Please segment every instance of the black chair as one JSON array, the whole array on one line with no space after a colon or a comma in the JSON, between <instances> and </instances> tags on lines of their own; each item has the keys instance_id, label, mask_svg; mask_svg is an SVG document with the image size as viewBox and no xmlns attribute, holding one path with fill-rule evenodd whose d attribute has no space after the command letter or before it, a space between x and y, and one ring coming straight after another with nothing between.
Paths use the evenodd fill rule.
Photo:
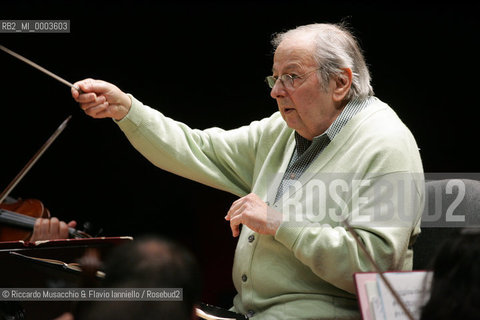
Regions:
<instances>
[{"instance_id":1,"label":"black chair","mask_svg":"<svg viewBox=\"0 0 480 320\"><path fill-rule=\"evenodd\" d=\"M413 246L414 253L413 264L413 270L430 269L438 248L442 242L451 237L455 230L466 227L480 227L480 181L467 179L445 179L441 180L426 181L425 206L424 213L422 219L422 231L416 240Z\"/></svg>"}]
</instances>

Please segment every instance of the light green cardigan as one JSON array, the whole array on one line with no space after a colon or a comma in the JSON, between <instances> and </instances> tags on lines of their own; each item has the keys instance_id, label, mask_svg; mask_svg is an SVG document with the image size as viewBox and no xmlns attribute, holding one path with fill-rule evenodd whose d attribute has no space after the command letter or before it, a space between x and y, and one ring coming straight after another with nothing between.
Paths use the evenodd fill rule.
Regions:
<instances>
[{"instance_id":1,"label":"light green cardigan","mask_svg":"<svg viewBox=\"0 0 480 320\"><path fill-rule=\"evenodd\" d=\"M346 319L359 318L352 273L373 269L351 235L333 213L344 212L379 265L386 270L411 270L412 264L411 240L418 234L424 198L423 171L418 148L412 135L390 107L376 98L368 107L353 117L300 178L295 191L285 194L275 203L276 192L294 148L294 132L286 124L278 112L269 117L238 129L226 131L219 128L196 130L169 118L132 97L132 108L126 117L117 123L134 146L156 166L173 173L240 196L253 192L286 217L275 236L260 235L243 226L235 254L233 280L238 293L234 300L234 311L254 315L254 319ZM226 213L219 213L218 218L222 218Z\"/></svg>"}]
</instances>

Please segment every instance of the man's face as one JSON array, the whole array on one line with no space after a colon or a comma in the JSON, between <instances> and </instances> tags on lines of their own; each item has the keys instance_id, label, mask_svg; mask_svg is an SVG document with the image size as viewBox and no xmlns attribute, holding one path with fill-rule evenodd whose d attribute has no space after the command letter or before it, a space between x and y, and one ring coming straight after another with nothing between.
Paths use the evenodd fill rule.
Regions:
<instances>
[{"instance_id":1,"label":"man's face","mask_svg":"<svg viewBox=\"0 0 480 320\"><path fill-rule=\"evenodd\" d=\"M286 39L279 44L274 56L273 75L277 77L285 74L289 74L293 76L301 76L307 73L308 74L300 78L294 79L294 88L287 88L279 79L275 84L271 91L272 98L276 99L280 113L289 127L297 131L300 135L309 140L323 133L337 117L341 110L335 107L331 93L335 85L335 81L331 80L326 90L323 88L316 71L308 73L319 68L313 57L313 47L310 41L302 40L294 40Z\"/></svg>"}]
</instances>

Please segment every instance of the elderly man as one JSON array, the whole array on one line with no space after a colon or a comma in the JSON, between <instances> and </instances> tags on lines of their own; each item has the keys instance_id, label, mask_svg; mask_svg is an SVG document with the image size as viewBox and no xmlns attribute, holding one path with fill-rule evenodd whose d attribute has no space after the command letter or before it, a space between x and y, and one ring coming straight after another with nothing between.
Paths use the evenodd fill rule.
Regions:
<instances>
[{"instance_id":1,"label":"elderly man","mask_svg":"<svg viewBox=\"0 0 480 320\"><path fill-rule=\"evenodd\" d=\"M411 241L418 234L423 203L423 171L417 146L412 135L390 107L373 96L369 72L358 44L351 34L341 26L329 24L315 24L300 27L278 35L273 40L275 51L272 76L266 77L272 96L277 102L279 111L269 117L234 130L225 131L218 128L196 130L169 118L106 82L89 79L75 83L82 91L72 90L72 95L87 114L95 118L112 117L134 146L155 165L163 169L239 196L226 215L234 236L240 236L235 254L233 280L238 293L235 298L233 310L260 319L346 319L359 317L353 281L353 272L372 270L367 259L342 221L347 218L377 263L384 269L410 270L412 265Z\"/></svg>"}]
</instances>

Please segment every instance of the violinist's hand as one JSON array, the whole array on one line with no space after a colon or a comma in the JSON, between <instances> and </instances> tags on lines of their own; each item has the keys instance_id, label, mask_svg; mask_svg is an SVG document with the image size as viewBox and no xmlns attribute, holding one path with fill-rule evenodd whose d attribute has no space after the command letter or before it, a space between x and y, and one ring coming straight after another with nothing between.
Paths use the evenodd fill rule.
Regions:
<instances>
[{"instance_id":1,"label":"violinist's hand","mask_svg":"<svg viewBox=\"0 0 480 320\"><path fill-rule=\"evenodd\" d=\"M62 221L60 221L54 217L49 219L45 218L39 218L35 221L33 233L29 241L47 240L60 239L65 239L69 237L68 231L68 227L75 228L76 224L76 221L70 221L68 224Z\"/></svg>"},{"instance_id":2,"label":"violinist's hand","mask_svg":"<svg viewBox=\"0 0 480 320\"><path fill-rule=\"evenodd\" d=\"M77 82L73 85L80 88L82 92L77 91L74 87L71 90L72 96L80 105L86 114L94 118L105 118L109 117L119 121L129 112L131 105L131 99L123 92L119 88L112 84L101 80L86 79Z\"/></svg>"},{"instance_id":3,"label":"violinist's hand","mask_svg":"<svg viewBox=\"0 0 480 320\"><path fill-rule=\"evenodd\" d=\"M236 237L240 234L239 228L240 224L244 224L254 231L262 234L275 235L276 232L283 220L282 214L270 207L254 193L251 193L235 201L230 208L225 218L225 219L229 221L233 236Z\"/></svg>"}]
</instances>

